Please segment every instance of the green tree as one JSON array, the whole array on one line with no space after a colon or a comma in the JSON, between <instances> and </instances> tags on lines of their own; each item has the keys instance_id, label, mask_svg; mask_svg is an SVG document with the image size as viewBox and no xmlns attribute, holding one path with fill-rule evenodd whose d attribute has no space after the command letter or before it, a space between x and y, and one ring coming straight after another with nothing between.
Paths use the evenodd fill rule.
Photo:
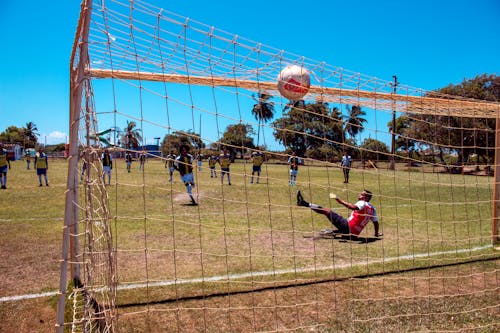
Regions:
<instances>
[{"instance_id":1,"label":"green tree","mask_svg":"<svg viewBox=\"0 0 500 333\"><path fill-rule=\"evenodd\" d=\"M381 160L388 160L390 155L389 150L386 144L378 140L370 138L365 138L361 145L360 149L362 152L362 157L365 159L380 161Z\"/></svg>"},{"instance_id":2,"label":"green tree","mask_svg":"<svg viewBox=\"0 0 500 333\"><path fill-rule=\"evenodd\" d=\"M241 153L245 152L247 148L253 149L255 146L253 142L253 138L250 136L255 134L255 133L251 125L239 124L234 125L229 125L226 129L220 141L222 145L223 144L229 146L228 149L232 151L237 151Z\"/></svg>"},{"instance_id":3,"label":"green tree","mask_svg":"<svg viewBox=\"0 0 500 333\"><path fill-rule=\"evenodd\" d=\"M406 136L411 125L410 119L408 115L403 114L396 118L395 127L394 133L396 134L396 148L395 146L396 151L405 151L409 152L414 150L415 146L415 141ZM389 121L387 124L389 131L392 132L392 121Z\"/></svg>"},{"instance_id":4,"label":"green tree","mask_svg":"<svg viewBox=\"0 0 500 333\"><path fill-rule=\"evenodd\" d=\"M500 77L496 75L483 74L477 76L473 79L465 80L457 85L451 84L443 88L437 90L438 93L464 97L468 98L500 102Z\"/></svg>"},{"instance_id":5,"label":"green tree","mask_svg":"<svg viewBox=\"0 0 500 333\"><path fill-rule=\"evenodd\" d=\"M23 130L22 128L19 128L15 126L9 126L6 130L1 133L0 134L0 142L7 143L15 144L16 143L20 145L22 145L24 141Z\"/></svg>"},{"instance_id":6,"label":"green tree","mask_svg":"<svg viewBox=\"0 0 500 333\"><path fill-rule=\"evenodd\" d=\"M206 146L201 139L200 135L189 131L188 132L182 131L176 131L166 135L163 140L161 144L161 148L162 152L166 154L170 153L170 151L179 152L181 145L185 145L189 147L191 152L196 149L200 150Z\"/></svg>"},{"instance_id":7,"label":"green tree","mask_svg":"<svg viewBox=\"0 0 500 333\"><path fill-rule=\"evenodd\" d=\"M258 122L257 139L257 145L259 145L260 132L262 125L272 119L274 115L274 102L270 101L272 96L264 92L264 93L260 92L258 95L258 98L253 98L259 103L255 103L251 111L255 118Z\"/></svg>"},{"instance_id":8,"label":"green tree","mask_svg":"<svg viewBox=\"0 0 500 333\"><path fill-rule=\"evenodd\" d=\"M458 156L456 164L460 167L473 154L477 154L479 158L486 162L490 162L494 155L496 119L417 114L410 114L410 125L404 131L405 135L414 139L416 145L423 149L428 149L439 152L439 157L442 163L446 164L445 154L454 152ZM483 74L469 80L465 80L457 85L450 85L428 94L433 97L437 93L491 101L500 101L500 76ZM459 168L448 168L449 171L461 172Z\"/></svg>"},{"instance_id":9,"label":"green tree","mask_svg":"<svg viewBox=\"0 0 500 333\"><path fill-rule=\"evenodd\" d=\"M327 103L318 101L307 105L304 101L297 101L285 108L283 117L274 121L273 125L275 129L273 134L278 141L290 150L296 152L298 156L319 156L328 157L333 150L339 150L344 140L341 115L337 107L330 109Z\"/></svg>"},{"instance_id":10,"label":"green tree","mask_svg":"<svg viewBox=\"0 0 500 333\"><path fill-rule=\"evenodd\" d=\"M137 124L133 121L127 121L127 125L124 131L122 138L123 145L128 149L134 148L138 148L140 145L140 141L142 141L142 139L141 130L136 128Z\"/></svg>"},{"instance_id":11,"label":"green tree","mask_svg":"<svg viewBox=\"0 0 500 333\"><path fill-rule=\"evenodd\" d=\"M367 119L363 118L366 114L359 105L355 105L351 106L346 106L347 114L345 117L347 120L344 125L344 129L347 134L353 139L364 130L364 122L365 124Z\"/></svg>"},{"instance_id":12,"label":"green tree","mask_svg":"<svg viewBox=\"0 0 500 333\"><path fill-rule=\"evenodd\" d=\"M39 135L37 126L32 122L27 122L24 128L22 128L24 140L23 139L24 148L33 148L35 147L37 142L38 142L38 138L37 138Z\"/></svg>"}]
</instances>

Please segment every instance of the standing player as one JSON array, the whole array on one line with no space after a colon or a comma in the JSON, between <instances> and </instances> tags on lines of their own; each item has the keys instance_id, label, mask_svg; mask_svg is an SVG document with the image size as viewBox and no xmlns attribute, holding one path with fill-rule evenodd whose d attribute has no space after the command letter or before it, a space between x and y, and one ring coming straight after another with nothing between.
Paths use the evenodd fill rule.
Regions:
<instances>
[{"instance_id":1,"label":"standing player","mask_svg":"<svg viewBox=\"0 0 500 333\"><path fill-rule=\"evenodd\" d=\"M82 164L80 177L80 181L83 181L84 179L85 174L87 169L87 161L83 160Z\"/></svg>"},{"instance_id":2,"label":"standing player","mask_svg":"<svg viewBox=\"0 0 500 333\"><path fill-rule=\"evenodd\" d=\"M174 164L177 156L175 155L173 151L170 151L170 154L166 156L165 165L165 169L166 167L169 171L169 182L172 182L173 180L173 173L175 170L175 166Z\"/></svg>"},{"instance_id":3,"label":"standing player","mask_svg":"<svg viewBox=\"0 0 500 333\"><path fill-rule=\"evenodd\" d=\"M10 162L7 157L7 151L4 147L3 143L0 143L0 179L1 189L6 189L7 177L7 170L11 168Z\"/></svg>"},{"instance_id":4,"label":"standing player","mask_svg":"<svg viewBox=\"0 0 500 333\"><path fill-rule=\"evenodd\" d=\"M297 205L311 208L314 212L325 215L329 220L338 230L340 234L358 236L370 220L374 225L374 233L375 237L379 237L383 235L379 233L379 224L375 207L369 202L372 197L372 192L365 190L359 194L358 200L355 204L349 203L339 198L335 195L331 194L331 198L335 200L340 204L353 211L348 219L347 219L332 210L328 208L324 208L315 204L306 202L303 198L300 191L297 191Z\"/></svg>"},{"instance_id":5,"label":"standing player","mask_svg":"<svg viewBox=\"0 0 500 333\"><path fill-rule=\"evenodd\" d=\"M26 169L29 170L30 170L31 156L29 151L27 150L26 149L25 155L26 165Z\"/></svg>"},{"instance_id":6,"label":"standing player","mask_svg":"<svg viewBox=\"0 0 500 333\"><path fill-rule=\"evenodd\" d=\"M224 148L222 153L220 155L218 161L221 167L221 184L223 184L224 175L227 175L228 185L231 185L230 173L231 157L226 148Z\"/></svg>"},{"instance_id":7,"label":"standing player","mask_svg":"<svg viewBox=\"0 0 500 333\"><path fill-rule=\"evenodd\" d=\"M198 153L197 157L197 161L198 171L202 171L202 170L203 156L204 158L203 154L199 153Z\"/></svg>"},{"instance_id":8,"label":"standing player","mask_svg":"<svg viewBox=\"0 0 500 333\"><path fill-rule=\"evenodd\" d=\"M192 189L195 185L193 173L193 168L192 164L194 159L192 155L188 153L190 148L186 145L182 145L180 148L180 155L176 158L175 163L175 168L179 171L181 178L183 182L186 187L187 192L191 200L192 205L197 205L197 204L192 194Z\"/></svg>"},{"instance_id":9,"label":"standing player","mask_svg":"<svg viewBox=\"0 0 500 333\"><path fill-rule=\"evenodd\" d=\"M127 151L125 155L126 168L128 173L132 172L131 171L132 157L132 155L130 153L130 152Z\"/></svg>"},{"instance_id":10,"label":"standing player","mask_svg":"<svg viewBox=\"0 0 500 333\"><path fill-rule=\"evenodd\" d=\"M295 152L293 152L291 156L290 156L288 160L288 164L290 169L290 176L289 183L292 187L293 186L295 185L298 173L298 168L301 163L301 158L297 157Z\"/></svg>"},{"instance_id":11,"label":"standing player","mask_svg":"<svg viewBox=\"0 0 500 333\"><path fill-rule=\"evenodd\" d=\"M146 162L146 158L147 158L145 151L143 150L140 155L139 158L140 165L139 166L139 170L145 171L144 170L144 166Z\"/></svg>"},{"instance_id":12,"label":"standing player","mask_svg":"<svg viewBox=\"0 0 500 333\"><path fill-rule=\"evenodd\" d=\"M87 151L82 151L79 156L79 159L82 160L81 170L80 175L80 181L83 182L88 166L87 164L86 155L87 154L89 154L85 152Z\"/></svg>"},{"instance_id":13,"label":"standing player","mask_svg":"<svg viewBox=\"0 0 500 333\"><path fill-rule=\"evenodd\" d=\"M48 158L46 154L45 155L44 150L43 148L39 148L39 152L35 155L34 166L37 171L38 181L39 179L39 185L41 188L42 184L42 176L44 176L45 184L47 186L49 186L47 174L48 166Z\"/></svg>"},{"instance_id":14,"label":"standing player","mask_svg":"<svg viewBox=\"0 0 500 333\"><path fill-rule=\"evenodd\" d=\"M108 185L110 185L111 176L111 172L113 165L112 157L110 154L108 149L105 149L103 154L101 158L102 158L103 174L103 182L106 183L105 179L107 175L108 182Z\"/></svg>"},{"instance_id":15,"label":"standing player","mask_svg":"<svg viewBox=\"0 0 500 333\"><path fill-rule=\"evenodd\" d=\"M253 152L252 155L252 173L250 183L253 183L255 173L257 174L256 181L256 183L259 183L259 180L261 172L261 167L264 161L264 155L260 152Z\"/></svg>"},{"instance_id":16,"label":"standing player","mask_svg":"<svg viewBox=\"0 0 500 333\"><path fill-rule=\"evenodd\" d=\"M216 165L218 161L218 160L217 156L213 155L210 155L208 162L209 163L210 175L211 178L217 178L216 171Z\"/></svg>"},{"instance_id":17,"label":"standing player","mask_svg":"<svg viewBox=\"0 0 500 333\"><path fill-rule=\"evenodd\" d=\"M343 171L344 179L344 183L349 183L349 174L352 160L351 159L351 155L350 157L346 151L345 151L341 161L341 166Z\"/></svg>"}]
</instances>

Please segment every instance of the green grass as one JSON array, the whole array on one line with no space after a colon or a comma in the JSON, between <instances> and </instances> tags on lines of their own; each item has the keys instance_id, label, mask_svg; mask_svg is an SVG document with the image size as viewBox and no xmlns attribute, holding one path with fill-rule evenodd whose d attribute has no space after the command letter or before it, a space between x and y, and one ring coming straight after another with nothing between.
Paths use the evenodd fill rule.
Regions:
<instances>
[{"instance_id":1,"label":"green grass","mask_svg":"<svg viewBox=\"0 0 500 333\"><path fill-rule=\"evenodd\" d=\"M117 261L116 277L121 285L138 283L205 278L229 274L270 273L235 280L197 283L119 291L118 303L122 305L136 303L164 302L184 297L272 288L308 281L357 278L383 273L419 269L432 273L442 265L498 256L491 247L476 252L469 249L491 245L491 214L493 178L398 170L352 169L350 184L344 184L341 170L335 167L310 166L299 169L298 185L288 186L288 171L285 165L265 164L260 184L249 184L250 165L239 162L232 165L232 186L221 185L220 178L210 178L206 163L196 177L199 206L183 206L189 201L178 175L169 184L167 171L160 160L149 159L144 174L138 170L138 163L133 164L131 173L126 172L124 160L116 159L111 186L107 186L103 197L93 197L93 205L103 198L109 201L109 219ZM8 189L0 192L0 258L2 263L0 297L57 290L59 283L62 232L64 213L67 165L65 160L51 160L49 172L50 187L40 187L34 170L26 170L23 161L14 162L8 174ZM295 204L295 191L301 188L306 200L330 207L347 216L348 211L329 199L328 193L333 192L348 201L355 202L360 191L366 188L374 193L373 204L377 207L384 239L370 243L304 238L304 234L331 227L327 219ZM82 222L79 229L82 234L80 245L82 254L87 248L85 232L100 232L102 225L97 223L88 231ZM295 287L295 305L287 304L299 312L298 303L310 304L311 291L298 298L299 287ZM84 198L89 194L83 181L79 186L81 210L80 223L84 217ZM362 236L372 236L374 227L369 223ZM9 311L2 305L0 319L7 320ZM105 273L104 269L95 266L95 277ZM133 331L125 318L122 331ZM334 318L322 318L334 326L339 322ZM380 311L390 311L382 306L386 301L380 296ZM311 324L321 319L307 313ZM333 304L326 300L316 291L320 303ZM452 269L446 269L461 277L467 275ZM366 331L376 322L368 318ZM422 283L428 283L429 277L423 274ZM290 272L276 275L271 273L279 270ZM187 302L176 305L182 308L190 306ZM158 327L166 319L158 316ZM386 287L395 282L390 279L385 282ZM33 311L33 307L28 305L23 311ZM320 269L334 265L335 269ZM270 306L276 310L276 300ZM196 309L204 305L190 305ZM273 329L263 324L262 329ZM93 192L99 187L91 186ZM201 318L190 318L195 322Z\"/></svg>"}]
</instances>

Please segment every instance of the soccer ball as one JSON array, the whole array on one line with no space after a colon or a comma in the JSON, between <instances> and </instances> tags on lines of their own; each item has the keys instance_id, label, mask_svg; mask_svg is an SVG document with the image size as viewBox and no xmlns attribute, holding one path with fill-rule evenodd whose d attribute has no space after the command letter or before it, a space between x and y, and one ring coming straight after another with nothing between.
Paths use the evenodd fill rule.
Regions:
<instances>
[{"instance_id":1,"label":"soccer ball","mask_svg":"<svg viewBox=\"0 0 500 333\"><path fill-rule=\"evenodd\" d=\"M307 69L303 67L295 65L291 65L286 67L282 70L278 76L278 89L281 95L286 98L293 101L299 100L306 95L309 90L310 86L310 75Z\"/></svg>"}]
</instances>

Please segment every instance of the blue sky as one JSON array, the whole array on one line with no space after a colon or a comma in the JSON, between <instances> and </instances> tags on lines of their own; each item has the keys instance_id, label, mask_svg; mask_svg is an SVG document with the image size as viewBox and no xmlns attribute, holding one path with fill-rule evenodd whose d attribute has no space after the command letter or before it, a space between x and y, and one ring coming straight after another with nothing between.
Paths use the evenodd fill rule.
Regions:
<instances>
[{"instance_id":1,"label":"blue sky","mask_svg":"<svg viewBox=\"0 0 500 333\"><path fill-rule=\"evenodd\" d=\"M430 90L457 83L483 73L500 75L500 0L465 1L461 0L377 1L345 0L277 1L262 0L248 1L180 1L152 0L157 6L225 31L298 55L389 81L396 74L402 84ZM80 1L74 0L40 2L33 0L1 0L0 13L0 62L2 66L0 73L0 132L11 125L21 127L31 120L38 126L41 141L49 144L67 141L69 112L69 59L80 8ZM163 133L151 133L147 137L163 136Z\"/></svg>"}]
</instances>

